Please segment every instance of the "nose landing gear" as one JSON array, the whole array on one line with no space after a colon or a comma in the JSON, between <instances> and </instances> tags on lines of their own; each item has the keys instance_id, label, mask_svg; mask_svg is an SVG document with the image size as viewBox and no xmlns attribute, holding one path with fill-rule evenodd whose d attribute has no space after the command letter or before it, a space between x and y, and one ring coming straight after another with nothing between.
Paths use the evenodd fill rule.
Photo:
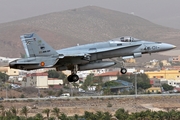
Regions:
<instances>
[{"instance_id":1,"label":"nose landing gear","mask_svg":"<svg viewBox=\"0 0 180 120\"><path fill-rule=\"evenodd\" d=\"M125 68L121 68L121 72L122 74L126 74L127 73L127 69Z\"/></svg>"},{"instance_id":2,"label":"nose landing gear","mask_svg":"<svg viewBox=\"0 0 180 120\"><path fill-rule=\"evenodd\" d=\"M125 68L124 67L125 61L126 60L122 59L121 64L122 67L120 72L122 73L120 74L126 74L127 73L127 69Z\"/></svg>"}]
</instances>

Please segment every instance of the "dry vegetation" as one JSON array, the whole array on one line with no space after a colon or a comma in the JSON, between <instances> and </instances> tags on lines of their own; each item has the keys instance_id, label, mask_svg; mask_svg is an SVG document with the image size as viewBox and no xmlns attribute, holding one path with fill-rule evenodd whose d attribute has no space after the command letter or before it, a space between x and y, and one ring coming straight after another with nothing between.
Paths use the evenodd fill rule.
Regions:
<instances>
[{"instance_id":1,"label":"dry vegetation","mask_svg":"<svg viewBox=\"0 0 180 120\"><path fill-rule=\"evenodd\" d=\"M82 115L84 114L84 111L88 111L92 112L101 111L105 112L107 111L113 114L120 108L123 108L131 113L132 112L138 112L147 110L148 109L143 106L148 104L152 106L152 107L159 108L164 110L175 109L179 109L180 107L180 96L162 96L158 97L148 97L128 98L110 98L106 99L98 98L81 99L77 98L73 99L66 98L68 99L58 99L60 100L55 99L39 100L34 100L30 99L26 101L0 101L1 105L5 106L6 109L8 109L12 106L16 107L16 108L20 109L24 106L28 106L31 110L29 116L33 116L37 113L42 113L42 111L46 108L52 109L56 107L60 108L60 111L68 115L73 115L77 114ZM11 94L19 96L22 94L29 95L28 97L34 97L36 96L36 92L34 90L29 93L29 89L28 91L16 92L18 91L11 91ZM5 91L1 91L0 95L4 95ZM109 107L108 104L112 104Z\"/></svg>"}]
</instances>

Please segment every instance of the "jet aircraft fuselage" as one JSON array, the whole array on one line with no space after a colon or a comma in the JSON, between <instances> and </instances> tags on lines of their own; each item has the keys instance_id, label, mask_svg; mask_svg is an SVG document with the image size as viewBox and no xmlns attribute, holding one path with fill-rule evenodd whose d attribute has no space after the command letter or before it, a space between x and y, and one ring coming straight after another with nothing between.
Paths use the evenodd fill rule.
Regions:
<instances>
[{"instance_id":1,"label":"jet aircraft fuselage","mask_svg":"<svg viewBox=\"0 0 180 120\"><path fill-rule=\"evenodd\" d=\"M117 63L113 61L103 61L103 59L105 59L117 57L122 57L122 59L133 58L141 57L143 53L144 54L147 53L151 54L151 53L164 51L172 49L174 49L176 46L170 44L158 42L153 42L141 40L131 37L122 37L113 39L106 42L100 42L83 45L79 45L72 47L67 48L58 50L55 50L44 41L37 35L34 33L30 34L26 34L21 36L21 39L28 58L18 59L9 63L9 67L17 69L30 70L42 68L56 68L56 70L71 70L72 74L68 78L69 82L74 82L78 80L79 79L77 75L76 74L77 70L84 70L97 69L111 66ZM120 73L125 74L127 71L123 66Z\"/></svg>"}]
</instances>

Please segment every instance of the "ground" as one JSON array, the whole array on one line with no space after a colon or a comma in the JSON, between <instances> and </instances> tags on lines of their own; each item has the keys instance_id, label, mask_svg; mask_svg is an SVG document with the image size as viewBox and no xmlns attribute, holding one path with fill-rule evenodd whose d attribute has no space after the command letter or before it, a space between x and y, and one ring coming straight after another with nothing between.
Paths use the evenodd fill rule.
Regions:
<instances>
[{"instance_id":1,"label":"ground","mask_svg":"<svg viewBox=\"0 0 180 120\"><path fill-rule=\"evenodd\" d=\"M28 116L33 116L37 113L41 113L44 109L48 108L52 110L53 108L57 107L61 110L60 111L70 116L75 114L82 115L84 114L84 111L94 112L98 111L109 112L113 115L117 109L121 108L125 108L124 109L129 111L129 113L135 112L144 111L148 109L155 111L162 110L166 111L170 109L174 109L178 110L180 107L180 96L164 96L152 97L148 96L150 97L127 98L111 98L105 99L99 98L79 99L78 98L74 99L61 99L59 100L55 99L51 99L38 101L33 100L23 101L1 101L1 104L7 109L13 106L19 109L19 110L24 106L28 106L30 110ZM107 107L108 103L112 104L112 107ZM33 109L35 107L38 109Z\"/></svg>"},{"instance_id":2,"label":"ground","mask_svg":"<svg viewBox=\"0 0 180 120\"><path fill-rule=\"evenodd\" d=\"M62 99L58 100L56 99L38 100L34 100L30 99L26 101L9 101L1 100L0 103L1 105L5 106L5 109L9 109L12 105L13 106L19 109L19 112L23 106L28 106L30 110L28 116L33 116L37 113L41 113L44 109L48 108L52 110L53 108L57 107L61 110L60 111L68 115L76 115L74 114L83 115L85 110L86 111L94 112L98 111L109 112L112 114L114 114L116 110L120 108L124 108L126 110L130 112L128 113L143 111L147 110L147 109L155 111L164 110L162 111L167 111L170 109L174 109L179 110L180 108L180 96L167 96L161 95L163 96L151 96L132 98L106 98L108 99L102 98L96 98L82 99L78 98L72 99L66 98L68 99ZM18 98L23 95L30 98L38 97L38 91L31 88L25 88L27 89L15 90L7 90L7 93L5 89L0 91L0 97L6 98L6 94L8 98ZM44 97L47 96L47 90L41 90L41 93ZM108 104L113 105L109 107L108 108ZM35 108L37 109L32 109Z\"/></svg>"}]
</instances>

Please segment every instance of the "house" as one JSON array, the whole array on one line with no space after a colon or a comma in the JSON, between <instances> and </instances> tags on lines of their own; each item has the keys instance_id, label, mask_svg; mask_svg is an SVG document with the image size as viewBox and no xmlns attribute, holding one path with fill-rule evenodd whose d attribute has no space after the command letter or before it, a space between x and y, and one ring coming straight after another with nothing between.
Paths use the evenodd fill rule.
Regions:
<instances>
[{"instance_id":1,"label":"house","mask_svg":"<svg viewBox=\"0 0 180 120\"><path fill-rule=\"evenodd\" d=\"M175 57L170 58L170 61L175 62L180 62L180 55Z\"/></svg>"},{"instance_id":2,"label":"house","mask_svg":"<svg viewBox=\"0 0 180 120\"><path fill-rule=\"evenodd\" d=\"M150 84L155 87L160 87L161 86L161 82L160 79L155 78L151 78L150 80Z\"/></svg>"},{"instance_id":3,"label":"house","mask_svg":"<svg viewBox=\"0 0 180 120\"><path fill-rule=\"evenodd\" d=\"M173 80L180 80L180 71L178 70L160 70L160 71L146 72L144 73L147 74L149 78L156 78L160 79Z\"/></svg>"},{"instance_id":4,"label":"house","mask_svg":"<svg viewBox=\"0 0 180 120\"><path fill-rule=\"evenodd\" d=\"M114 82L117 82L117 86L115 86L109 87L111 91L112 92L118 94L122 93L120 92L128 91L132 90L134 88L133 83L128 82L123 80L114 80ZM104 88L106 88L105 86Z\"/></svg>"},{"instance_id":5,"label":"house","mask_svg":"<svg viewBox=\"0 0 180 120\"><path fill-rule=\"evenodd\" d=\"M24 87L29 87L44 88L48 88L48 73L31 73L33 74L28 74L26 75L26 79L21 82L21 86Z\"/></svg>"},{"instance_id":6,"label":"house","mask_svg":"<svg viewBox=\"0 0 180 120\"><path fill-rule=\"evenodd\" d=\"M63 80L56 78L48 78L48 73L31 73L33 74L28 74L27 73L26 78L24 78L21 82L21 87L29 87L44 88L58 88L56 89L62 88L63 84Z\"/></svg>"},{"instance_id":7,"label":"house","mask_svg":"<svg viewBox=\"0 0 180 120\"><path fill-rule=\"evenodd\" d=\"M119 75L120 75L122 74L118 71L112 71L104 73L94 76L97 77L101 77L101 78L103 82L104 83L108 81L117 80Z\"/></svg>"},{"instance_id":8,"label":"house","mask_svg":"<svg viewBox=\"0 0 180 120\"><path fill-rule=\"evenodd\" d=\"M63 80L56 78L48 78L48 88L53 88L57 89L62 88L63 84Z\"/></svg>"},{"instance_id":9,"label":"house","mask_svg":"<svg viewBox=\"0 0 180 120\"><path fill-rule=\"evenodd\" d=\"M7 74L9 76L9 80L14 81L18 80L19 76L19 70L15 69L11 69L10 67L0 67L0 72L3 73Z\"/></svg>"},{"instance_id":10,"label":"house","mask_svg":"<svg viewBox=\"0 0 180 120\"><path fill-rule=\"evenodd\" d=\"M150 93L162 93L162 88L160 87L152 87L145 90L147 91L145 92Z\"/></svg>"}]
</instances>

